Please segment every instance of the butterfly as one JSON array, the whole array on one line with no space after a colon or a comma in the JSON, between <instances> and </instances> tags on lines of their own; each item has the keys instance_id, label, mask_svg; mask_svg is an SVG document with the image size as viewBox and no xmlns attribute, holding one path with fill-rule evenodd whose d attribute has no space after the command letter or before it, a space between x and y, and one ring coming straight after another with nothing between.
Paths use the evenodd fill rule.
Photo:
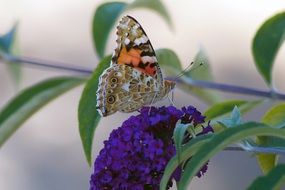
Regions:
<instances>
[{"instance_id":1,"label":"butterfly","mask_svg":"<svg viewBox=\"0 0 285 190\"><path fill-rule=\"evenodd\" d=\"M108 116L118 111L127 113L135 111L146 105L150 105L165 98L168 94L175 86L175 82L164 79L156 57L155 52L146 34L140 24L131 16L124 16L120 21L117 27L117 46L113 54L109 68L103 71L99 78L98 89L96 93L97 97L97 103L96 108L101 116Z\"/></svg>"}]
</instances>

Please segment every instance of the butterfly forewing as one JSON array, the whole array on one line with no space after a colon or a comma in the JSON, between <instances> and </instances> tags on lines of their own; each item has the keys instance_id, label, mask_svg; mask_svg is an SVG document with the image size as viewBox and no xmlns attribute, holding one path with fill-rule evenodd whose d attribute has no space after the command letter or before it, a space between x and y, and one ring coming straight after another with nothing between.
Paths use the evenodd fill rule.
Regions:
<instances>
[{"instance_id":1,"label":"butterfly forewing","mask_svg":"<svg viewBox=\"0 0 285 190\"><path fill-rule=\"evenodd\" d=\"M155 78L157 82L163 85L163 80L162 73L159 67L155 53L155 52L151 44L149 39L140 24L133 18L129 16L124 16L121 20L117 28L117 47L112 58L112 64L125 64L139 70L144 73L149 75Z\"/></svg>"}]
</instances>

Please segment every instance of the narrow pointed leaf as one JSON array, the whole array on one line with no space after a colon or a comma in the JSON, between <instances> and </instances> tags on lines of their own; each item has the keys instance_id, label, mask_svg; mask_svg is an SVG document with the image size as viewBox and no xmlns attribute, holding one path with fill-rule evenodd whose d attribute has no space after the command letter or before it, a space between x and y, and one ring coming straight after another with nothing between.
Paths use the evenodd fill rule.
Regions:
<instances>
[{"instance_id":1,"label":"narrow pointed leaf","mask_svg":"<svg viewBox=\"0 0 285 190\"><path fill-rule=\"evenodd\" d=\"M8 54L15 55L19 55L19 50L17 36L18 23L15 23L13 27L5 34L1 36L0 37L0 52L1 52L0 57L1 59L1 54ZM21 65L10 62L7 61L7 65L10 73L16 85L16 87L17 89L21 78Z\"/></svg>"},{"instance_id":2,"label":"narrow pointed leaf","mask_svg":"<svg viewBox=\"0 0 285 190\"><path fill-rule=\"evenodd\" d=\"M275 106L266 112L261 121L266 124L272 127L279 128L280 128L285 125L285 103L283 103ZM273 168L274 168L278 161L278 155L274 154L258 154L257 157L258 162L260 167L264 174L266 174ZM284 147L285 145L285 140L280 138L265 136L258 136L257 139L257 143L263 146L280 146Z\"/></svg>"},{"instance_id":3,"label":"narrow pointed leaf","mask_svg":"<svg viewBox=\"0 0 285 190\"><path fill-rule=\"evenodd\" d=\"M183 162L184 162L190 158L191 158L192 154L193 156L199 148L200 147L205 143L211 139L214 134L206 134L208 135L198 136L187 143L182 147L181 155L179 160L177 155L176 155L169 161L164 171L164 173L160 183L160 189L162 190L166 189L166 188L171 176L178 166Z\"/></svg>"},{"instance_id":4,"label":"narrow pointed leaf","mask_svg":"<svg viewBox=\"0 0 285 190\"><path fill-rule=\"evenodd\" d=\"M237 106L242 115L246 113L257 106L263 101L261 100L252 101L240 100L226 100L226 101L214 104L206 110L204 114L206 117L206 121L210 121L211 120L212 125L216 133L221 131L227 126L223 124L223 121L227 120L227 118L231 113L234 107ZM232 124L236 125L233 123L232 123ZM231 122L233 121L228 121Z\"/></svg>"},{"instance_id":5,"label":"narrow pointed leaf","mask_svg":"<svg viewBox=\"0 0 285 190\"><path fill-rule=\"evenodd\" d=\"M81 84L86 80L74 77L59 77L44 81L26 89L21 92L15 97L1 110L0 115L0 146L2 146L5 141L30 117L37 111L46 104L50 101L54 99L65 92Z\"/></svg>"},{"instance_id":6,"label":"narrow pointed leaf","mask_svg":"<svg viewBox=\"0 0 285 190\"><path fill-rule=\"evenodd\" d=\"M263 77L267 84L271 86L272 80L272 70L275 58L284 40L285 24L285 12L282 12L266 20L258 30L253 40L252 47L253 56L255 61L255 64L258 70Z\"/></svg>"},{"instance_id":7,"label":"narrow pointed leaf","mask_svg":"<svg viewBox=\"0 0 285 190\"><path fill-rule=\"evenodd\" d=\"M0 50L6 52L4 53L9 53L11 52L16 35L17 28L17 24L15 24L7 33L1 36L0 37Z\"/></svg>"},{"instance_id":8,"label":"narrow pointed leaf","mask_svg":"<svg viewBox=\"0 0 285 190\"><path fill-rule=\"evenodd\" d=\"M173 138L175 146L177 157L178 155L178 160L180 163L180 156L181 152L182 144L184 137L185 133L189 127L189 125L185 124L183 124L179 123L178 125L177 123L173 133Z\"/></svg>"},{"instance_id":9,"label":"narrow pointed leaf","mask_svg":"<svg viewBox=\"0 0 285 190\"><path fill-rule=\"evenodd\" d=\"M110 65L111 56L108 56L101 60L101 61L98 65L90 78L87 82L81 96L79 104L78 111L79 130L83 147L86 158L89 165L91 165L92 158L91 153L92 155L92 145L93 141L94 133L99 122L101 117L99 114L96 109L96 92L98 88L99 78L99 77L104 70Z\"/></svg>"},{"instance_id":10,"label":"narrow pointed leaf","mask_svg":"<svg viewBox=\"0 0 285 190\"><path fill-rule=\"evenodd\" d=\"M218 121L218 123L223 125L228 128L237 126L238 125L242 124L241 117L240 118L241 114L238 108L237 107L236 105L233 110L230 118L226 118Z\"/></svg>"},{"instance_id":11,"label":"narrow pointed leaf","mask_svg":"<svg viewBox=\"0 0 285 190\"><path fill-rule=\"evenodd\" d=\"M205 163L212 157L229 145L247 138L251 136L260 135L265 135L274 136L278 137L285 138L285 130L272 128L260 123L250 122L235 127L226 129L220 133L215 135L212 139L204 144L189 161L186 166L183 174L180 181L180 188L185 190L192 179L200 169L203 165Z\"/></svg>"},{"instance_id":12,"label":"narrow pointed leaf","mask_svg":"<svg viewBox=\"0 0 285 190\"><path fill-rule=\"evenodd\" d=\"M101 4L96 10L93 19L92 29L93 41L97 54L100 58L104 57L107 40L110 32L119 16L125 9L127 5L127 3L121 2L109 2Z\"/></svg>"},{"instance_id":13,"label":"narrow pointed leaf","mask_svg":"<svg viewBox=\"0 0 285 190\"><path fill-rule=\"evenodd\" d=\"M231 117L233 121L237 124L241 124L241 113L238 108L239 107L235 106L232 112Z\"/></svg>"},{"instance_id":14,"label":"narrow pointed leaf","mask_svg":"<svg viewBox=\"0 0 285 190\"><path fill-rule=\"evenodd\" d=\"M243 114L249 111L255 107L262 102L261 100L253 101L240 100L236 99L238 100L226 100L226 101L215 104L208 108L204 113L205 116L207 121L210 120L216 120L220 118L224 117L230 114L234 108L236 106L237 106L242 114Z\"/></svg>"},{"instance_id":15,"label":"narrow pointed leaf","mask_svg":"<svg viewBox=\"0 0 285 190\"><path fill-rule=\"evenodd\" d=\"M267 174L272 168L274 168L278 161L278 156L275 154L263 154L261 153L256 155L259 166L263 173L263 174Z\"/></svg>"},{"instance_id":16,"label":"narrow pointed leaf","mask_svg":"<svg viewBox=\"0 0 285 190\"><path fill-rule=\"evenodd\" d=\"M266 112L262 119L262 123L263 122L271 126L276 128L280 128L284 126L285 124L285 103L281 103L281 104L276 105Z\"/></svg>"},{"instance_id":17,"label":"narrow pointed leaf","mask_svg":"<svg viewBox=\"0 0 285 190\"><path fill-rule=\"evenodd\" d=\"M265 176L259 177L255 180L254 181L247 190L267 190L272 189L276 190L279 189L285 185L285 166L284 164L280 164L273 169L266 175Z\"/></svg>"}]
</instances>

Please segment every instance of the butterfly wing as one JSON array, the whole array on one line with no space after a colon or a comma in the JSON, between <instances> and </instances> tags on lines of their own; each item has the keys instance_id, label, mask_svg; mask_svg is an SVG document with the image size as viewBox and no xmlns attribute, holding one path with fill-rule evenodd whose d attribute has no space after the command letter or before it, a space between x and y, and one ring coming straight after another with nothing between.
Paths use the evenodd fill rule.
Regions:
<instances>
[{"instance_id":1,"label":"butterfly wing","mask_svg":"<svg viewBox=\"0 0 285 190\"><path fill-rule=\"evenodd\" d=\"M121 20L117 28L117 47L114 52L110 67L104 71L100 77L97 92L97 103L96 108L103 117L119 111L124 112L131 112L139 109L144 105L148 105L160 100L163 99L174 86L174 83L163 79L162 73L160 69L152 46L146 34L138 22L133 18L129 16L125 16Z\"/></svg>"},{"instance_id":2,"label":"butterfly wing","mask_svg":"<svg viewBox=\"0 0 285 190\"><path fill-rule=\"evenodd\" d=\"M126 16L121 19L117 28L117 35L118 37L116 41L117 43L117 47L114 52L112 59L111 65L116 64L128 65L154 78L160 86L163 86L163 78L161 70L158 64L154 49L151 44L149 39L141 26L135 19L130 16Z\"/></svg>"},{"instance_id":3,"label":"butterfly wing","mask_svg":"<svg viewBox=\"0 0 285 190\"><path fill-rule=\"evenodd\" d=\"M110 67L104 71L100 77L98 90L97 93L97 109L102 116L110 115L118 111L125 112L131 112L139 109L144 105L151 104L154 99L159 92L159 88L156 80L152 77L140 71L126 65L121 65L117 64Z\"/></svg>"}]
</instances>

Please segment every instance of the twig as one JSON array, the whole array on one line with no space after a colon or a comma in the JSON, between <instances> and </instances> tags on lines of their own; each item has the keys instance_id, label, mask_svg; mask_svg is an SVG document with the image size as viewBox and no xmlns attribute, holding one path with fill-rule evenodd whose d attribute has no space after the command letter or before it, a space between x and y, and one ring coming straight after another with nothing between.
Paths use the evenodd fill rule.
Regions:
<instances>
[{"instance_id":1,"label":"twig","mask_svg":"<svg viewBox=\"0 0 285 190\"><path fill-rule=\"evenodd\" d=\"M274 154L285 155L285 150L278 148L268 147L270 148L264 147L251 147L251 149L247 150L244 149L240 147L235 146L233 147L227 147L223 150L226 151L243 151L248 152L259 153Z\"/></svg>"},{"instance_id":2,"label":"twig","mask_svg":"<svg viewBox=\"0 0 285 190\"><path fill-rule=\"evenodd\" d=\"M177 82L180 83L188 84L196 87L212 89L212 90L216 90L224 92L229 92L241 94L248 95L263 97L282 100L285 100L285 94L283 94L269 90L268 91L251 88L234 85L225 84L206 81L196 80L191 79L187 77L182 76L179 80L176 79ZM22 64L35 66L41 68L47 68L59 70L69 71L86 75L88 75L92 73L92 69L82 67L74 66L70 66L70 64L59 63L57 62L52 62L44 60L26 57L20 56L14 56L0 51L0 56L4 61L13 63L18 64Z\"/></svg>"},{"instance_id":3,"label":"twig","mask_svg":"<svg viewBox=\"0 0 285 190\"><path fill-rule=\"evenodd\" d=\"M226 84L210 82L208 81L195 80L185 77L181 77L181 79L176 82L178 82L182 83L182 82L190 85L202 88L206 88L214 90L216 90L224 92L229 92L242 94L247 95L251 95L255 96L264 97L275 99L285 100L285 94L278 93L271 90L268 91L256 89L252 88Z\"/></svg>"},{"instance_id":4,"label":"twig","mask_svg":"<svg viewBox=\"0 0 285 190\"><path fill-rule=\"evenodd\" d=\"M60 70L69 71L78 73L86 75L88 75L92 73L92 69L77 66L73 66L71 65L66 63L56 62L52 62L40 59L38 59L20 56L15 56L8 54L4 53L0 51L0 58L2 57L6 62L10 62L11 63L28 65L35 66L39 68L46 68Z\"/></svg>"}]
</instances>

